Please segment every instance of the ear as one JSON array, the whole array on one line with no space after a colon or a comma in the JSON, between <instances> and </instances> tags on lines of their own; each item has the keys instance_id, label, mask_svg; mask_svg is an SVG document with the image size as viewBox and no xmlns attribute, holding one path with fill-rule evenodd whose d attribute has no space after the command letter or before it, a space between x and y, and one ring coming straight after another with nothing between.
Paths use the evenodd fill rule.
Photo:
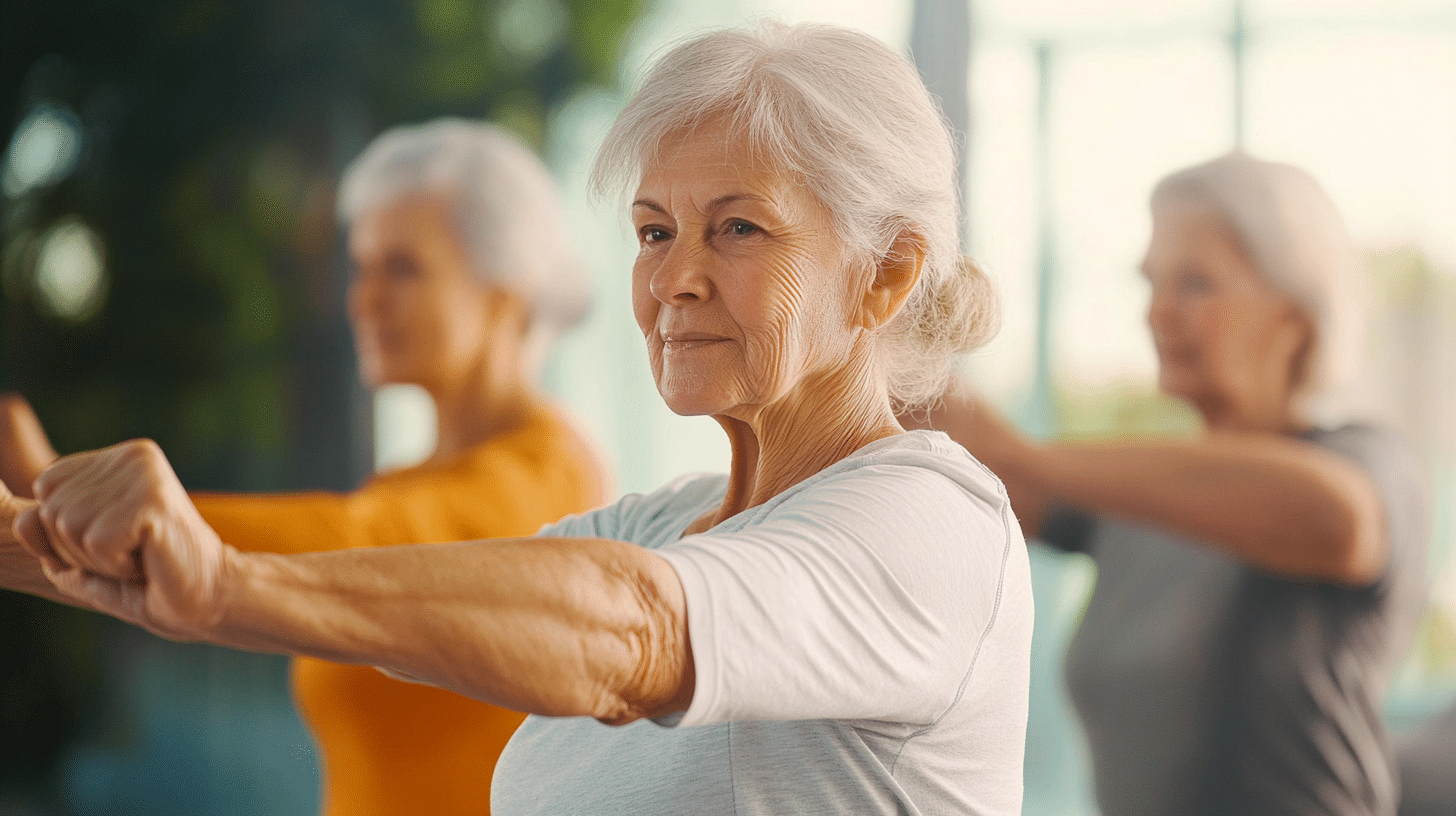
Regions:
<instances>
[{"instance_id":1,"label":"ear","mask_svg":"<svg viewBox=\"0 0 1456 816\"><path fill-rule=\"evenodd\" d=\"M1302 391L1310 385L1313 374L1314 357L1317 334L1313 323L1304 310L1290 304L1285 316L1290 331L1295 332L1289 362L1289 382L1291 391L1297 393Z\"/></svg>"},{"instance_id":2,"label":"ear","mask_svg":"<svg viewBox=\"0 0 1456 816\"><path fill-rule=\"evenodd\" d=\"M890 322L913 291L919 279L925 256L921 237L907 229L900 232L890 246L877 260L874 275L862 298L858 323L861 328L874 330Z\"/></svg>"},{"instance_id":3,"label":"ear","mask_svg":"<svg viewBox=\"0 0 1456 816\"><path fill-rule=\"evenodd\" d=\"M484 305L484 315L495 331L510 331L523 336L530 325L530 307L524 298L512 291L502 287L482 283L481 294Z\"/></svg>"}]
</instances>

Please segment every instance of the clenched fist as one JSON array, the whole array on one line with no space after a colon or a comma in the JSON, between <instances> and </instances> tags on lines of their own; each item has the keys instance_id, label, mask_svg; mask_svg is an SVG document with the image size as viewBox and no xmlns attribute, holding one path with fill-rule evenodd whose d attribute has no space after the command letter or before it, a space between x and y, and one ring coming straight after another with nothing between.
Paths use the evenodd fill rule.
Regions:
<instances>
[{"instance_id":1,"label":"clenched fist","mask_svg":"<svg viewBox=\"0 0 1456 816\"><path fill-rule=\"evenodd\" d=\"M160 449L150 440L133 440L101 450L60 458L35 480L37 505L22 511L15 528L23 546L40 559L46 576L62 593L79 602L175 640L203 639L222 614L224 578L231 552L201 518Z\"/></svg>"}]
</instances>

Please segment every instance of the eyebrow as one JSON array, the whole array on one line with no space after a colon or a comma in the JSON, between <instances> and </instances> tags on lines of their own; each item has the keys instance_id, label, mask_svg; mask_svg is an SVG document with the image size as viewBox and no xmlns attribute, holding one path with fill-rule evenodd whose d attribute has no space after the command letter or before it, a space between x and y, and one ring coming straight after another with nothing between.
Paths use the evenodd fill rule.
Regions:
<instances>
[{"instance_id":1,"label":"eyebrow","mask_svg":"<svg viewBox=\"0 0 1456 816\"><path fill-rule=\"evenodd\" d=\"M707 209L710 212L728 204L740 201L752 201L764 203L770 203L767 199L761 196L747 193L734 193L718 197L709 202ZM663 206L651 199L638 199L632 202L632 208L643 207L665 215L668 214Z\"/></svg>"}]
</instances>

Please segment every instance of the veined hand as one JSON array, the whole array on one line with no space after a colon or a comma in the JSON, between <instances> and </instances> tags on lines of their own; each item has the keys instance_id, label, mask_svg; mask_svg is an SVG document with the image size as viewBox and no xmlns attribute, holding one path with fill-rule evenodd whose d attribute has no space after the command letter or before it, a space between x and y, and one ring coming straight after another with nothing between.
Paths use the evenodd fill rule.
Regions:
<instances>
[{"instance_id":1,"label":"veined hand","mask_svg":"<svg viewBox=\"0 0 1456 816\"><path fill-rule=\"evenodd\" d=\"M22 509L14 529L22 545L40 560L45 575L61 593L84 604L173 640L200 640L221 617L223 580L229 551L198 513L160 449L151 440L135 440L103 449L61 458L43 472L36 482L37 503Z\"/></svg>"}]
</instances>

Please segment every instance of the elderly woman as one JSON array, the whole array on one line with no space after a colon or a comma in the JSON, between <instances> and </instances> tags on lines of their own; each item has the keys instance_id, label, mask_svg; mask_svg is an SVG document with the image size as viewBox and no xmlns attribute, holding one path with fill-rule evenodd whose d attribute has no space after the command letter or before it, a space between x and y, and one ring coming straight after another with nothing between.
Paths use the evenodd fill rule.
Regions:
<instances>
[{"instance_id":1,"label":"elderly woman","mask_svg":"<svg viewBox=\"0 0 1456 816\"><path fill-rule=\"evenodd\" d=\"M1061 549L1088 553L1098 565L1096 586L1068 655L1067 681L1091 745L1097 800L1105 816L1145 814L1393 814L1399 787L1379 708L1385 687L1410 636L1422 601L1426 519L1420 471L1389 434L1365 425L1317 426L1308 400L1338 380L1345 346L1358 336L1347 296L1357 269L1353 248L1334 206L1311 177L1293 167L1234 154L1170 175L1152 197L1153 233L1142 268L1153 289L1149 320L1160 363L1160 388L1194 407L1207 427L1201 438L1046 444L1030 443L970 396L952 396L928 419L974 452L1003 478L1027 533Z\"/></svg>"},{"instance_id":2,"label":"elderly woman","mask_svg":"<svg viewBox=\"0 0 1456 816\"><path fill-rule=\"evenodd\" d=\"M875 40L840 28L768 26L711 33L675 48L654 68L610 132L596 168L600 183L636 182L629 211L641 245L633 273L633 305L660 393L674 412L713 416L729 436L734 456L727 476L694 476L544 528L535 537L293 555L246 554L223 544L193 507L155 446L141 441L59 460L37 480L39 506L24 506L15 528L62 592L168 636L370 665L531 713L498 765L492 796L496 814L1018 813L1032 610L1025 548L999 481L941 433L902 431L891 405L928 397L943 384L953 354L981 342L994 320L985 278L957 252L956 170L947 128L911 64Z\"/></svg>"},{"instance_id":3,"label":"elderly woman","mask_svg":"<svg viewBox=\"0 0 1456 816\"><path fill-rule=\"evenodd\" d=\"M284 553L531 534L547 522L606 503L606 480L600 460L563 411L542 395L537 384L537 367L553 340L582 317L589 306L588 281L570 248L552 179L537 158L513 136L495 126L441 119L428 124L395 129L379 137L346 171L338 202L355 268L348 302L363 376L372 387L394 382L420 385L434 399L438 432L434 452L421 465L378 475L354 493L194 497L195 508L220 538L237 550ZM370 668L301 656L294 664L294 690L299 709L317 739L324 762L324 813L389 816L416 811L424 801L435 816L488 813L488 801L481 795L496 759L525 715L438 689L392 679ZM14 396L1 407L6 444L0 458L21 492L56 458L28 405Z\"/></svg>"}]
</instances>

